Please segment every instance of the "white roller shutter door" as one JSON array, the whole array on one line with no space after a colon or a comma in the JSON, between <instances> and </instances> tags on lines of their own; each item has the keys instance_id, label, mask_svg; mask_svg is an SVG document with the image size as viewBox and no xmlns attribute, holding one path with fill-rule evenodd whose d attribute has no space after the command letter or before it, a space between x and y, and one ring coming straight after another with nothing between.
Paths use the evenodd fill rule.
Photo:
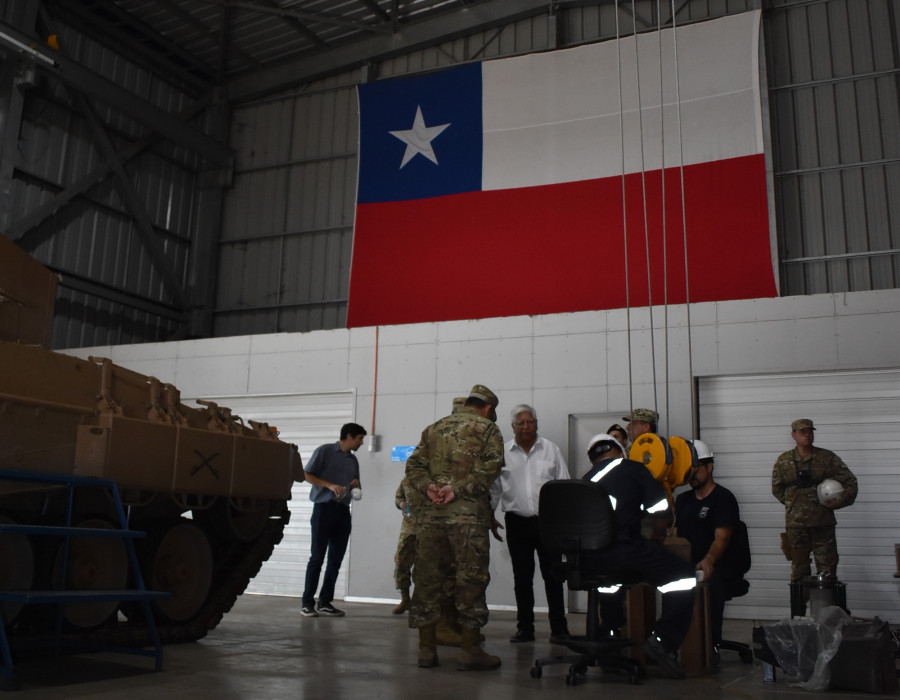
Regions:
<instances>
[{"instance_id":1,"label":"white roller shutter door","mask_svg":"<svg viewBox=\"0 0 900 700\"><path fill-rule=\"evenodd\" d=\"M838 578L846 584L848 608L858 616L900 621L900 579L895 578L896 564L894 545L900 542L900 369L700 378L698 392L700 437L712 447L716 458L715 479L735 493L749 531L753 565L747 577L751 584L750 593L727 604L726 617L742 619L777 619L789 615L789 563L780 552L780 534L784 528L784 507L771 495L771 471L778 454L795 446L790 434L790 423L800 417L813 419L816 429L815 444L838 454L857 476L860 493L854 505L837 512Z\"/></svg>"},{"instance_id":2,"label":"white roller shutter door","mask_svg":"<svg viewBox=\"0 0 900 700\"><path fill-rule=\"evenodd\" d=\"M338 441L340 426L354 420L355 395L352 391L331 393L263 395L232 397L209 397L221 405L229 407L246 422L250 419L265 422L278 428L280 440L297 444L304 466L318 445ZM247 592L300 597L303 593L306 565L310 555L310 518L313 504L309 501L310 486L305 483L294 483L290 505L291 517L281 542L248 587ZM342 599L346 593L346 573L349 563L349 546L335 588L335 599Z\"/></svg>"}]
</instances>

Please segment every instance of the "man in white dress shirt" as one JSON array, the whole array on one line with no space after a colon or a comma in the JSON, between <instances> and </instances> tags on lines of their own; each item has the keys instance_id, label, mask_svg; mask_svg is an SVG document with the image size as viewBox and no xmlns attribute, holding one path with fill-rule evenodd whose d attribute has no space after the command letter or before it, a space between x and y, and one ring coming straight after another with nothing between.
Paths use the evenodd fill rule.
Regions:
<instances>
[{"instance_id":1,"label":"man in white dress shirt","mask_svg":"<svg viewBox=\"0 0 900 700\"><path fill-rule=\"evenodd\" d=\"M534 408L524 403L512 408L511 414L514 439L505 443L505 465L491 488L491 506L493 511L500 504L505 514L505 525L514 578L514 588L517 606L517 631L509 640L514 643L534 641L535 637L534 628L534 594L533 585L536 551L548 603L552 642L563 642L568 635L563 584L552 581L552 566L562 558L545 551L540 542L538 519L539 492L544 483L551 480L571 478L566 464L558 445L537 435L537 416Z\"/></svg>"}]
</instances>

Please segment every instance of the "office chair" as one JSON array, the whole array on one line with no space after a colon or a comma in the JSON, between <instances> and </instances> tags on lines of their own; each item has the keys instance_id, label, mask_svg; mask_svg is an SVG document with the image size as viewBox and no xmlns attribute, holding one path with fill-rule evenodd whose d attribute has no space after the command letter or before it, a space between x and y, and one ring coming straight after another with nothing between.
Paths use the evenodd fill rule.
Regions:
<instances>
[{"instance_id":1,"label":"office chair","mask_svg":"<svg viewBox=\"0 0 900 700\"><path fill-rule=\"evenodd\" d=\"M739 521L733 533L729 550L733 547L738 559L737 564L740 574L725 581L725 601L745 595L749 591L750 583L742 577L749 569L751 564L750 557L749 540L746 525L743 521ZM753 660L753 652L748 644L723 639L718 645L719 650L737 651L742 662L749 665Z\"/></svg>"},{"instance_id":2,"label":"office chair","mask_svg":"<svg viewBox=\"0 0 900 700\"><path fill-rule=\"evenodd\" d=\"M629 683L637 684L642 672L641 664L636 660L621 655L623 648L634 645L632 640L604 636L601 631L599 621L599 593L597 589L637 581L635 576L627 576L627 572L611 571L601 573L587 572L582 568L582 553L603 550L615 545L616 539L616 523L615 514L607 493L601 485L582 480L552 480L543 485L539 497L539 526L541 541L546 550L563 554L564 560L555 572L561 580L565 580L570 590L584 590L588 592L586 635L572 636L564 643L574 654L537 658L530 672L532 678L541 678L544 665L571 663L566 680L566 685L575 685L591 666L599 666L605 671L622 671L628 674Z\"/></svg>"}]
</instances>

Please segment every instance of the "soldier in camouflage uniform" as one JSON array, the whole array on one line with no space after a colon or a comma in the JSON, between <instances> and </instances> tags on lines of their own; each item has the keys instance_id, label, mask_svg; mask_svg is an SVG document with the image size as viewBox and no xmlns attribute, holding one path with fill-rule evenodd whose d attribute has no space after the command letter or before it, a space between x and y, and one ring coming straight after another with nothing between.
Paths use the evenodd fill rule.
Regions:
<instances>
[{"instance_id":1,"label":"soldier in camouflage uniform","mask_svg":"<svg viewBox=\"0 0 900 700\"><path fill-rule=\"evenodd\" d=\"M392 610L393 614L401 614L407 611L410 601L411 573L416 557L416 530L414 518L418 513L424 501L423 497L410 486L408 479L404 478L399 486L395 495L395 506L403 512L397 549L395 555L395 570L394 575L396 588L401 592L401 602Z\"/></svg>"},{"instance_id":2,"label":"soldier in camouflage uniform","mask_svg":"<svg viewBox=\"0 0 900 700\"><path fill-rule=\"evenodd\" d=\"M656 434L659 420L659 415L655 410L644 408L638 408L632 410L628 416L624 416L622 420L627 421L625 431L629 440L633 443L640 435L650 433Z\"/></svg>"},{"instance_id":3,"label":"soldier in camouflage uniform","mask_svg":"<svg viewBox=\"0 0 900 700\"><path fill-rule=\"evenodd\" d=\"M503 439L495 422L498 400L495 394L484 385L475 385L472 389L462 410L441 419L424 430L420 442L407 461L406 476L415 490L427 498L417 524L418 549L414 575L415 586L410 607L409 626L419 629L418 665L425 668L437 665L436 628L440 616L443 591L448 572L455 571L454 602L459 620L463 627L463 638L457 664L458 670L487 670L499 667L500 659L485 652L481 647L481 628L487 623L488 615L485 592L489 581L489 536L490 514L486 494L499 473L504 461Z\"/></svg>"},{"instance_id":4,"label":"soldier in camouflage uniform","mask_svg":"<svg viewBox=\"0 0 900 700\"><path fill-rule=\"evenodd\" d=\"M395 505L402 513L401 528L395 558L395 570L394 575L396 588L401 592L401 602L393 609L392 614L402 614L408 610L410 602L411 574L416 558L416 533L415 520L421 508L425 501L424 497L412 488L407 478L403 478L395 495ZM456 413L464 407L467 397L454 397L452 405L452 413ZM456 639L455 646L459 643Z\"/></svg>"},{"instance_id":5,"label":"soldier in camouflage uniform","mask_svg":"<svg viewBox=\"0 0 900 700\"><path fill-rule=\"evenodd\" d=\"M786 553L792 562L791 583L797 583L810 574L810 552L814 557L818 575L836 576L836 567L839 561L835 537L836 518L833 511L850 505L855 501L858 489L856 477L837 455L830 451L813 446L814 434L813 422L809 419L798 419L791 424L792 436L796 443L795 448L780 455L773 468L772 481L772 493L786 507ZM817 485L826 479L833 479L841 483L844 489L824 506L818 500Z\"/></svg>"}]
</instances>

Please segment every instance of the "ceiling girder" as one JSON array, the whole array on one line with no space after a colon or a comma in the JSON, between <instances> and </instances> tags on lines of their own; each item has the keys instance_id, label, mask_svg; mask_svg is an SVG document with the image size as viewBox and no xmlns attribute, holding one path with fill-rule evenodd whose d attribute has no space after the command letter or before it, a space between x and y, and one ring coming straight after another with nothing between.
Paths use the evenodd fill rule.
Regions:
<instances>
[{"instance_id":1,"label":"ceiling girder","mask_svg":"<svg viewBox=\"0 0 900 700\"><path fill-rule=\"evenodd\" d=\"M243 0L225 0L228 7L247 9L252 11L276 15L283 18L293 18L321 23L359 31L368 32L390 33L390 29L378 24L372 24L360 21L348 19L339 16L281 7L274 3L264 2L250 2ZM201 0L215 4L221 4L219 0Z\"/></svg>"},{"instance_id":2,"label":"ceiling girder","mask_svg":"<svg viewBox=\"0 0 900 700\"><path fill-rule=\"evenodd\" d=\"M386 58L429 46L461 36L529 17L549 12L550 4L545 0L491 0L443 14L436 14L427 19L401 26L390 35L369 37L344 45L295 59L272 69L235 78L229 81L227 88L229 101L240 102L292 87L314 79L362 66L367 61Z\"/></svg>"},{"instance_id":3,"label":"ceiling girder","mask_svg":"<svg viewBox=\"0 0 900 700\"><path fill-rule=\"evenodd\" d=\"M203 89L213 80L216 74L214 68L118 6L108 0L80 0L76 3L69 0L57 1L46 4L48 12L55 18L63 18L83 24L89 35L101 36L118 51L126 50L129 54L139 55L162 71L190 85L194 90ZM189 22L193 16L168 5L166 9L176 15L180 21ZM191 26L199 31L198 22L194 21Z\"/></svg>"},{"instance_id":4,"label":"ceiling girder","mask_svg":"<svg viewBox=\"0 0 900 700\"><path fill-rule=\"evenodd\" d=\"M327 48L328 44L304 24L295 16L288 16L280 15L279 19L288 26L304 35L321 48ZM263 0L269 8L278 8L277 0ZM225 6L230 8L230 5Z\"/></svg>"},{"instance_id":5,"label":"ceiling girder","mask_svg":"<svg viewBox=\"0 0 900 700\"><path fill-rule=\"evenodd\" d=\"M0 45L19 53L20 49L14 42L25 45L44 59L37 63L45 72L61 80L67 85L110 106L134 119L139 123L223 168L231 168L233 164L233 152L227 145L212 138L200 130L182 122L175 116L88 69L76 61L69 59L28 35L0 20Z\"/></svg>"},{"instance_id":6,"label":"ceiling girder","mask_svg":"<svg viewBox=\"0 0 900 700\"><path fill-rule=\"evenodd\" d=\"M170 0L157 0L161 5L171 12L187 25L196 29L198 33L204 35L213 44L218 47L223 42L223 32L218 32L199 21L192 15L181 8L178 3ZM238 57L247 65L253 67L258 67L259 63L255 58L232 43L228 41L228 53Z\"/></svg>"}]
</instances>

